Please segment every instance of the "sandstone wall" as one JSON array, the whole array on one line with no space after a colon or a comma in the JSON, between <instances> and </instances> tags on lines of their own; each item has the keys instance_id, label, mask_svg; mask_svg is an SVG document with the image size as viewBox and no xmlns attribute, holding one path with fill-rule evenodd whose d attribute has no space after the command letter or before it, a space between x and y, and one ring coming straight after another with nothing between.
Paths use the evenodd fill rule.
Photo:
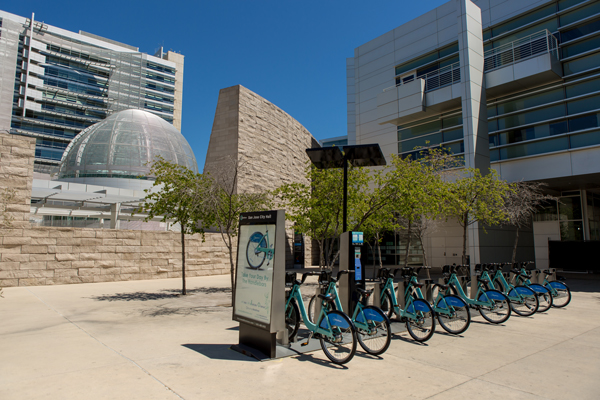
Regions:
<instances>
[{"instance_id":1,"label":"sandstone wall","mask_svg":"<svg viewBox=\"0 0 600 400\"><path fill-rule=\"evenodd\" d=\"M272 103L241 85L238 85L220 90L204 171L214 173L222 166L223 158L229 158L238 162L241 166L236 189L241 192L253 192L273 190L286 183L300 182L309 183L305 176L305 169L309 160L305 151L308 148L320 147L318 143L306 128L295 119ZM288 251L287 268L293 265L292 243L293 237L293 229L289 221L286 225ZM312 265L311 242L306 238L305 249L305 265Z\"/></svg>"},{"instance_id":2,"label":"sandstone wall","mask_svg":"<svg viewBox=\"0 0 600 400\"><path fill-rule=\"evenodd\" d=\"M180 232L167 232L41 227L0 229L0 287L36 285L48 285L150 279L173 278L181 277L181 247ZM230 270L228 252L219 234L207 234L203 244L199 235L186 236L186 277L222 274L227 274Z\"/></svg>"},{"instance_id":3,"label":"sandstone wall","mask_svg":"<svg viewBox=\"0 0 600 400\"><path fill-rule=\"evenodd\" d=\"M45 285L147 279L174 278L181 276L181 233L171 232L42 227L33 227L29 224L30 206L35 148L35 139L0 133L0 194L8 188L14 191L15 195L9 204L4 205L9 219L0 218L0 287L32 285ZM200 235L186 236L186 276L228 274L230 269L228 252L219 234L210 233L206 235L206 242L202 243Z\"/></svg>"}]
</instances>

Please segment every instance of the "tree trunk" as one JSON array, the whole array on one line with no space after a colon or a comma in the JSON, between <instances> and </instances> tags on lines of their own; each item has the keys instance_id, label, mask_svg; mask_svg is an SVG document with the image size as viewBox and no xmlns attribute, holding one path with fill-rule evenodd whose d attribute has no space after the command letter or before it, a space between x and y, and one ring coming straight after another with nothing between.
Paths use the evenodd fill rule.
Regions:
<instances>
[{"instance_id":1,"label":"tree trunk","mask_svg":"<svg viewBox=\"0 0 600 400\"><path fill-rule=\"evenodd\" d=\"M231 283L232 291L232 307L234 306L235 298L235 265L232 252L232 239L230 234L228 232L227 237L228 241L226 244L228 248L229 252L230 266Z\"/></svg>"},{"instance_id":2,"label":"tree trunk","mask_svg":"<svg viewBox=\"0 0 600 400\"><path fill-rule=\"evenodd\" d=\"M421 247L423 248L423 266L428 266L428 262L425 248L424 247L424 240L423 242L424 237L422 235L418 235L419 239L421 243ZM427 279L431 279L430 273L430 269L426 269Z\"/></svg>"},{"instance_id":3,"label":"tree trunk","mask_svg":"<svg viewBox=\"0 0 600 400\"><path fill-rule=\"evenodd\" d=\"M466 249L467 233L468 223L467 225L468 220L468 216L466 215L464 216L463 225L463 245L462 264L465 265L466 263Z\"/></svg>"},{"instance_id":4,"label":"tree trunk","mask_svg":"<svg viewBox=\"0 0 600 400\"><path fill-rule=\"evenodd\" d=\"M185 227L182 223L181 228L183 229L181 230L182 250L182 295L186 295L187 294L186 289L185 268L185 233L184 231Z\"/></svg>"},{"instance_id":5,"label":"tree trunk","mask_svg":"<svg viewBox=\"0 0 600 400\"><path fill-rule=\"evenodd\" d=\"M514 264L516 259L517 248L519 236L519 227L517 226L516 234L515 239L513 251L512 256L512 264Z\"/></svg>"},{"instance_id":6,"label":"tree trunk","mask_svg":"<svg viewBox=\"0 0 600 400\"><path fill-rule=\"evenodd\" d=\"M404 267L408 267L409 250L410 252L411 236L412 222L409 217L408 223L407 236L407 246L405 256Z\"/></svg>"}]
</instances>

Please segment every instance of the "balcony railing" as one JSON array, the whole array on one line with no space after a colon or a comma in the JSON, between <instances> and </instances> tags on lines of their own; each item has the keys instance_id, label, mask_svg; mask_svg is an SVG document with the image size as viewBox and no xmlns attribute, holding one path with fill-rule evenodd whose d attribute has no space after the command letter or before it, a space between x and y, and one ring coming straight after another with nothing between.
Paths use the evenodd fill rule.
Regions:
<instances>
[{"instance_id":1,"label":"balcony railing","mask_svg":"<svg viewBox=\"0 0 600 400\"><path fill-rule=\"evenodd\" d=\"M460 63L456 61L456 63L443 67L437 70L421 76L417 76L417 79L424 79L426 84L425 85L425 90L426 92L438 89L445 86L460 82L461 78L460 73Z\"/></svg>"},{"instance_id":2,"label":"balcony railing","mask_svg":"<svg viewBox=\"0 0 600 400\"><path fill-rule=\"evenodd\" d=\"M487 72L494 69L499 68L545 53L552 53L557 59L559 58L558 49L558 41L548 30L544 30L487 51L484 53L484 71Z\"/></svg>"},{"instance_id":3,"label":"balcony railing","mask_svg":"<svg viewBox=\"0 0 600 400\"><path fill-rule=\"evenodd\" d=\"M460 74L460 63L456 61L456 63L443 67L439 69L423 75L417 76L417 79L421 79L425 80L425 92L438 89L445 86L460 82L461 79ZM401 85L414 81L411 79L410 81L400 82L393 86L384 89L383 92L385 92Z\"/></svg>"}]
</instances>

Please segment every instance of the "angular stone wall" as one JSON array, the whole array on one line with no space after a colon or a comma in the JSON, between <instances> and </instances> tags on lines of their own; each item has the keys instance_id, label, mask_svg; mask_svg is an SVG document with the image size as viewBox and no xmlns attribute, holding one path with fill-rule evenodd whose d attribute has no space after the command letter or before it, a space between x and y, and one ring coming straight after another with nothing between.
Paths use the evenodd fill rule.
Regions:
<instances>
[{"instance_id":1,"label":"angular stone wall","mask_svg":"<svg viewBox=\"0 0 600 400\"><path fill-rule=\"evenodd\" d=\"M0 217L0 287L34 285L46 285L148 279L173 278L181 277L181 237L179 232L167 232L49 227L32 227L29 222L35 143L34 139L0 133L0 190L11 189L16 194L6 206L10 221L10 226ZM203 244L200 235L186 236L186 277L205 275L228 274L230 269L228 253L219 233L208 233Z\"/></svg>"},{"instance_id":2,"label":"angular stone wall","mask_svg":"<svg viewBox=\"0 0 600 400\"><path fill-rule=\"evenodd\" d=\"M243 192L255 192L275 189L283 184L296 182L309 183L305 177L305 169L309 160L305 152L307 148L319 147L317 140L295 119L272 103L241 85L238 85L220 90L204 171L213 173L217 171L225 157L235 160L242 166L237 184L237 190ZM293 263L291 251L293 230L289 222L286 226L290 258L285 262L289 268ZM311 243L306 239L305 252L306 265L311 266Z\"/></svg>"}]
</instances>

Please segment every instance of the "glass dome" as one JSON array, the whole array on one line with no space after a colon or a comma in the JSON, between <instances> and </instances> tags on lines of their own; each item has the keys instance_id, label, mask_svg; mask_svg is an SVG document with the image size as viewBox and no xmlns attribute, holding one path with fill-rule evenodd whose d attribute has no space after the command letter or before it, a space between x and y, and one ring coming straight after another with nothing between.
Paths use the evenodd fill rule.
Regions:
<instances>
[{"instance_id":1,"label":"glass dome","mask_svg":"<svg viewBox=\"0 0 600 400\"><path fill-rule=\"evenodd\" d=\"M100 177L107 178L152 179L149 175L150 165L156 156L160 156L167 161L184 166L195 172L198 171L196 160L189 144L180 132L172 125L158 116L142 110L125 110L116 113L80 132L69 145L64 153L60 164L59 179L70 178Z\"/></svg>"}]
</instances>

